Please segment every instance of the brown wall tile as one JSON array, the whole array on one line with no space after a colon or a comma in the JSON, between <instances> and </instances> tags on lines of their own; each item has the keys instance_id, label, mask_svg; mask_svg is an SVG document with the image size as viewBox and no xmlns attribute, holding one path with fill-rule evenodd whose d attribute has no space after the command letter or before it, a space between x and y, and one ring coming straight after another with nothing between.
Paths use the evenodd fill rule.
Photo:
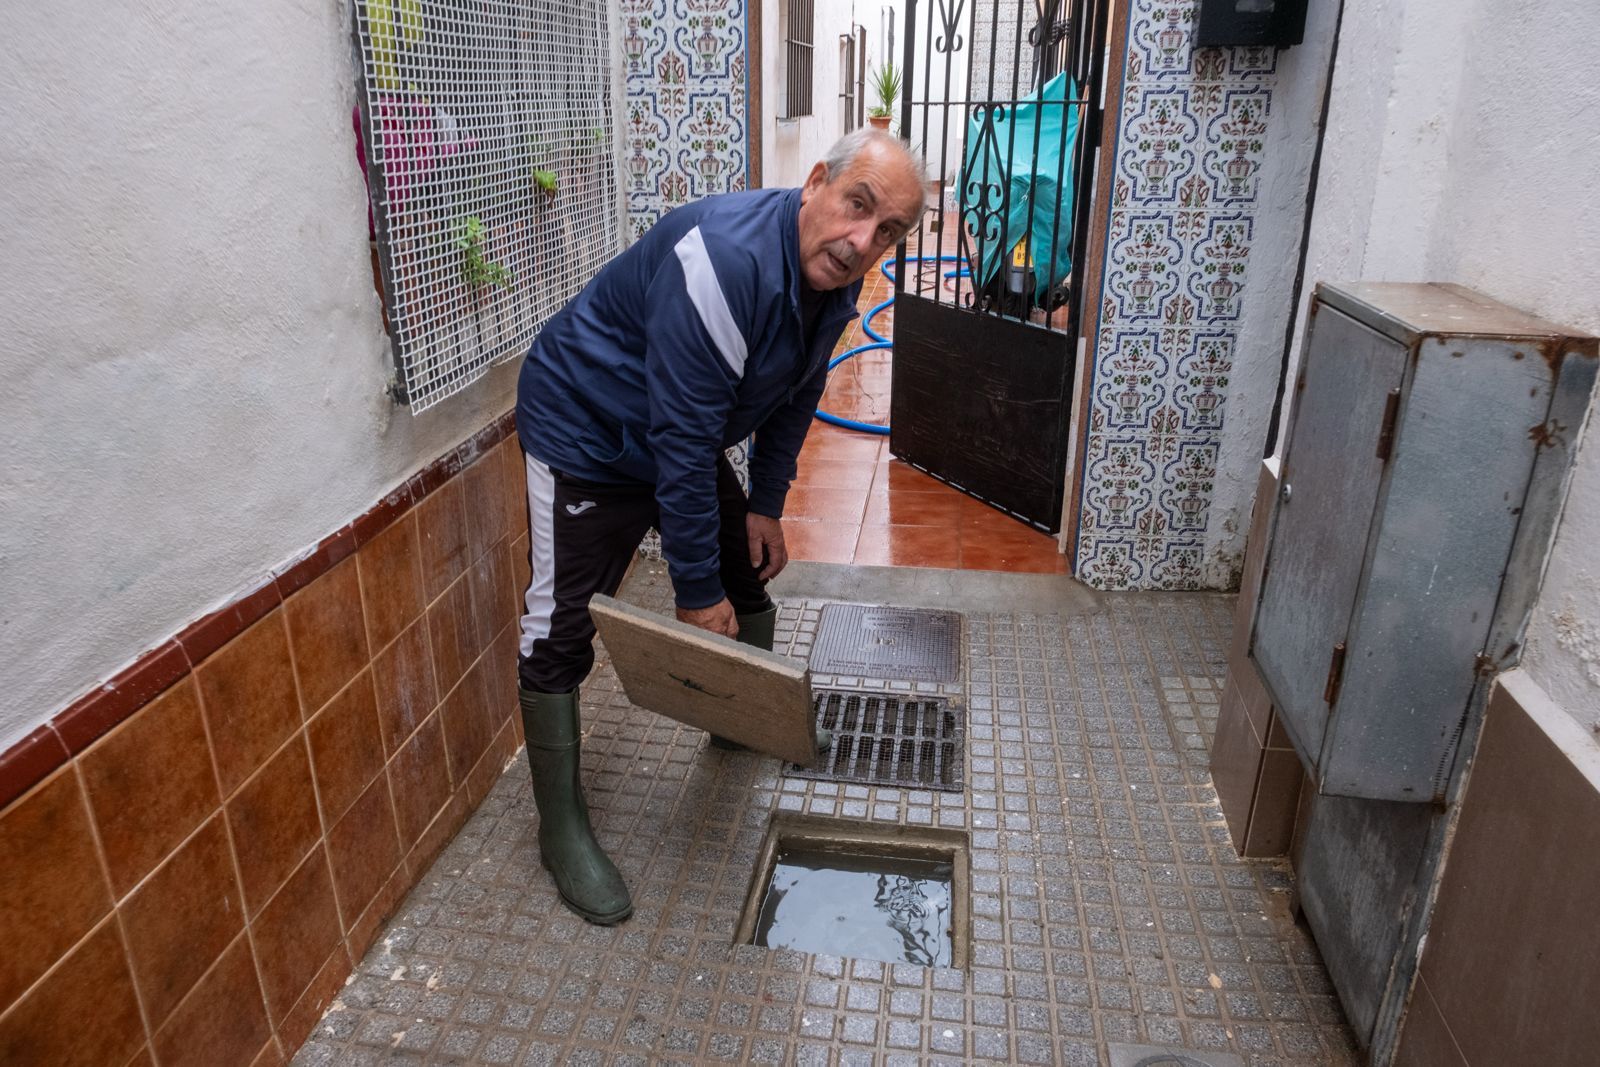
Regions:
<instances>
[{"instance_id":1,"label":"brown wall tile","mask_svg":"<svg viewBox=\"0 0 1600 1067\"><path fill-rule=\"evenodd\" d=\"M411 878L419 879L457 832L471 812L465 801L464 793L459 792L451 795L445 806L423 832L406 857L406 863Z\"/></svg>"},{"instance_id":2,"label":"brown wall tile","mask_svg":"<svg viewBox=\"0 0 1600 1067\"><path fill-rule=\"evenodd\" d=\"M76 701L52 721L52 726L71 754L79 754L96 740L131 716L189 672L189 660L176 640L168 640L159 647L146 653L111 679Z\"/></svg>"},{"instance_id":3,"label":"brown wall tile","mask_svg":"<svg viewBox=\"0 0 1600 1067\"><path fill-rule=\"evenodd\" d=\"M247 781L227 803L226 810L238 864L247 914L254 917L298 866L322 834L309 759L304 738L298 735L268 762L254 777Z\"/></svg>"},{"instance_id":4,"label":"brown wall tile","mask_svg":"<svg viewBox=\"0 0 1600 1067\"><path fill-rule=\"evenodd\" d=\"M66 767L0 816L0 916L0 1013L110 911L112 902L109 886L93 840L86 805L75 767Z\"/></svg>"},{"instance_id":5,"label":"brown wall tile","mask_svg":"<svg viewBox=\"0 0 1600 1067\"><path fill-rule=\"evenodd\" d=\"M309 554L284 567L274 574L274 582L282 597L289 598L329 571L336 565L353 554L357 547L357 536L352 526L346 526L323 538Z\"/></svg>"},{"instance_id":6,"label":"brown wall tile","mask_svg":"<svg viewBox=\"0 0 1600 1067\"><path fill-rule=\"evenodd\" d=\"M487 689L487 672L484 662L480 661L468 673L461 683L441 704L439 712L444 730L452 783L458 789L494 738L496 731Z\"/></svg>"},{"instance_id":7,"label":"brown wall tile","mask_svg":"<svg viewBox=\"0 0 1600 1067\"><path fill-rule=\"evenodd\" d=\"M84 783L104 851L115 897L125 894L213 812L219 804L216 779L193 683L186 678L79 757Z\"/></svg>"},{"instance_id":8,"label":"brown wall tile","mask_svg":"<svg viewBox=\"0 0 1600 1067\"><path fill-rule=\"evenodd\" d=\"M372 780L382 772L385 759L371 673L364 671L308 723L307 731L325 826L333 826Z\"/></svg>"},{"instance_id":9,"label":"brown wall tile","mask_svg":"<svg viewBox=\"0 0 1600 1067\"><path fill-rule=\"evenodd\" d=\"M441 487L427 496L416 508L421 551L424 597L431 602L464 572L469 562L463 487L460 478L452 478Z\"/></svg>"},{"instance_id":10,"label":"brown wall tile","mask_svg":"<svg viewBox=\"0 0 1600 1067\"><path fill-rule=\"evenodd\" d=\"M196 668L196 675L224 795L230 794L262 765L302 723L283 610L278 608Z\"/></svg>"},{"instance_id":11,"label":"brown wall tile","mask_svg":"<svg viewBox=\"0 0 1600 1067\"><path fill-rule=\"evenodd\" d=\"M238 636L272 610L281 604L282 600L277 584L269 580L266 584L232 603L202 618L180 632L177 639L192 665L197 665Z\"/></svg>"},{"instance_id":12,"label":"brown wall tile","mask_svg":"<svg viewBox=\"0 0 1600 1067\"><path fill-rule=\"evenodd\" d=\"M324 960L302 994L278 1026L278 1038L286 1049L296 1050L305 1042L354 969L342 945Z\"/></svg>"},{"instance_id":13,"label":"brown wall tile","mask_svg":"<svg viewBox=\"0 0 1600 1067\"><path fill-rule=\"evenodd\" d=\"M1419 979L1410 1002L1394 1061L1394 1067L1469 1067L1439 1011L1425 980Z\"/></svg>"},{"instance_id":14,"label":"brown wall tile","mask_svg":"<svg viewBox=\"0 0 1600 1067\"><path fill-rule=\"evenodd\" d=\"M155 1035L153 1045L162 1067L217 1067L221 1065L248 1064L268 1046L276 1053L248 937L238 936Z\"/></svg>"},{"instance_id":15,"label":"brown wall tile","mask_svg":"<svg viewBox=\"0 0 1600 1067\"><path fill-rule=\"evenodd\" d=\"M496 448L490 450L471 464L462 474L464 505L468 537L469 562L478 560L504 536L507 524L503 461Z\"/></svg>"},{"instance_id":16,"label":"brown wall tile","mask_svg":"<svg viewBox=\"0 0 1600 1067\"><path fill-rule=\"evenodd\" d=\"M519 618L525 610L525 595L531 580L531 567L529 553L529 535L525 532L510 542L509 552L512 563L512 572L510 576L512 585L514 615Z\"/></svg>"},{"instance_id":17,"label":"brown wall tile","mask_svg":"<svg viewBox=\"0 0 1600 1067\"><path fill-rule=\"evenodd\" d=\"M426 619L419 619L375 658L373 664L374 687L385 752L392 757L406 740L438 704Z\"/></svg>"},{"instance_id":18,"label":"brown wall tile","mask_svg":"<svg viewBox=\"0 0 1600 1067\"><path fill-rule=\"evenodd\" d=\"M506 516L507 528L514 540L518 536L526 536L529 525L526 460L515 433L502 446L507 507Z\"/></svg>"},{"instance_id":19,"label":"brown wall tile","mask_svg":"<svg viewBox=\"0 0 1600 1067\"><path fill-rule=\"evenodd\" d=\"M251 924L269 1016L280 1025L336 948L343 954L339 919L326 854L320 846L306 860Z\"/></svg>"},{"instance_id":20,"label":"brown wall tile","mask_svg":"<svg viewBox=\"0 0 1600 1067\"><path fill-rule=\"evenodd\" d=\"M1288 851L1292 839L1304 771L1296 754L1292 750L1268 748L1262 754L1261 771L1256 788L1244 853L1248 857L1266 857L1283 855Z\"/></svg>"},{"instance_id":21,"label":"brown wall tile","mask_svg":"<svg viewBox=\"0 0 1600 1067\"><path fill-rule=\"evenodd\" d=\"M389 879L377 892L353 924L346 936L346 948L350 959L359 961L371 946L387 921L392 917L411 886L412 882L403 857L399 857Z\"/></svg>"},{"instance_id":22,"label":"brown wall tile","mask_svg":"<svg viewBox=\"0 0 1600 1067\"><path fill-rule=\"evenodd\" d=\"M468 776L465 794L468 808L474 810L481 804L504 771L507 763L516 746L513 742L514 735L509 722L502 721L495 736Z\"/></svg>"},{"instance_id":23,"label":"brown wall tile","mask_svg":"<svg viewBox=\"0 0 1600 1067\"><path fill-rule=\"evenodd\" d=\"M502 544L496 544L478 560L470 569L471 595L474 625L474 651L480 653L512 618L514 603L509 593L510 581L510 563L507 548Z\"/></svg>"},{"instance_id":24,"label":"brown wall tile","mask_svg":"<svg viewBox=\"0 0 1600 1067\"><path fill-rule=\"evenodd\" d=\"M78 1065L125 1064L145 1042L145 1033L115 920L107 920L9 1011L0 1016L0 1063L20 1065Z\"/></svg>"},{"instance_id":25,"label":"brown wall tile","mask_svg":"<svg viewBox=\"0 0 1600 1067\"><path fill-rule=\"evenodd\" d=\"M520 719L517 688L518 684L517 665L520 628L515 621L504 626L488 648L486 686L495 720L506 719Z\"/></svg>"},{"instance_id":26,"label":"brown wall tile","mask_svg":"<svg viewBox=\"0 0 1600 1067\"><path fill-rule=\"evenodd\" d=\"M40 727L0 754L0 811L54 771L65 764L70 756L63 741L50 725Z\"/></svg>"},{"instance_id":27,"label":"brown wall tile","mask_svg":"<svg viewBox=\"0 0 1600 1067\"><path fill-rule=\"evenodd\" d=\"M388 770L397 815L401 846L409 851L450 797L451 787L440 716L434 715L427 720L390 763Z\"/></svg>"},{"instance_id":28,"label":"brown wall tile","mask_svg":"<svg viewBox=\"0 0 1600 1067\"><path fill-rule=\"evenodd\" d=\"M1243 703L1235 677L1241 667L1238 663L1230 663L1228 676L1220 702L1210 761L1212 779L1236 850L1242 855L1246 855L1250 816L1262 760L1263 746L1243 708Z\"/></svg>"},{"instance_id":29,"label":"brown wall tile","mask_svg":"<svg viewBox=\"0 0 1600 1067\"><path fill-rule=\"evenodd\" d=\"M349 932L400 863L402 858L387 778L380 775L353 805L345 816L328 834L328 848L337 900L345 931Z\"/></svg>"},{"instance_id":30,"label":"brown wall tile","mask_svg":"<svg viewBox=\"0 0 1600 1067\"><path fill-rule=\"evenodd\" d=\"M249 1067L281 1067L286 1061L280 1052L278 1042L274 1040L267 1043L251 1063Z\"/></svg>"},{"instance_id":31,"label":"brown wall tile","mask_svg":"<svg viewBox=\"0 0 1600 1067\"><path fill-rule=\"evenodd\" d=\"M285 607L303 710L308 718L327 703L369 660L357 567L353 560L344 561L285 602Z\"/></svg>"},{"instance_id":32,"label":"brown wall tile","mask_svg":"<svg viewBox=\"0 0 1600 1067\"><path fill-rule=\"evenodd\" d=\"M428 609L429 639L433 653L435 678L441 697L454 688L477 655L477 629L472 610L471 581L464 575Z\"/></svg>"},{"instance_id":33,"label":"brown wall tile","mask_svg":"<svg viewBox=\"0 0 1600 1067\"><path fill-rule=\"evenodd\" d=\"M138 888L120 907L133 970L151 1026L158 1028L243 927L243 917L233 860L222 818L213 818Z\"/></svg>"},{"instance_id":34,"label":"brown wall tile","mask_svg":"<svg viewBox=\"0 0 1600 1067\"><path fill-rule=\"evenodd\" d=\"M1573 728L1570 717L1523 677L1517 690L1551 722L1554 736L1538 723L1502 683L1492 692L1482 736L1472 767L1420 969L1442 1016L1467 1061L1476 1064L1558 1064L1591 1062L1600 1043L1600 922L1595 918L1596 885L1600 883L1600 791L1564 750L1593 752L1594 738Z\"/></svg>"},{"instance_id":35,"label":"brown wall tile","mask_svg":"<svg viewBox=\"0 0 1600 1067\"><path fill-rule=\"evenodd\" d=\"M407 514L361 549L357 557L359 576L370 649L382 650L421 614L424 605L418 536L415 515Z\"/></svg>"}]
</instances>

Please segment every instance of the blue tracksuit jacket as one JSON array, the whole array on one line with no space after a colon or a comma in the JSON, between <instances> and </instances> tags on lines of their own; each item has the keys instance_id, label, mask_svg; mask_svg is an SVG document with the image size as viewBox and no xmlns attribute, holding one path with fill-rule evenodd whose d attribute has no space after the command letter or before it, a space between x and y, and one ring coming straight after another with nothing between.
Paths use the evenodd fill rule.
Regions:
<instances>
[{"instance_id":1,"label":"blue tracksuit jacket","mask_svg":"<svg viewBox=\"0 0 1600 1067\"><path fill-rule=\"evenodd\" d=\"M654 484L664 551L680 608L704 608L722 599L717 536L719 525L714 469L721 451L756 433L750 461L751 511L780 518L801 445L824 387L828 357L854 310L861 283L825 294L809 346L802 336L797 218L801 199L798 188L717 195L672 211L603 269L538 335L520 371L516 423L522 448L553 469L590 481Z\"/></svg>"}]
</instances>

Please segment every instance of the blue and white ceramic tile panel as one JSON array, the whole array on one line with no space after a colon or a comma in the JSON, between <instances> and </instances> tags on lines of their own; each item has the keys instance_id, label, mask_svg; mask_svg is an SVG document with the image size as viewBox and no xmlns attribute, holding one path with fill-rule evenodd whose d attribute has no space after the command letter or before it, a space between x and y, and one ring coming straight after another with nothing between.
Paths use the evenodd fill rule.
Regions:
<instances>
[{"instance_id":1,"label":"blue and white ceramic tile panel","mask_svg":"<svg viewBox=\"0 0 1600 1067\"><path fill-rule=\"evenodd\" d=\"M1269 48L1192 48L1196 1L1131 0L1127 50L1120 68L1123 81L1100 319L1094 345L1075 571L1082 580L1101 589L1195 589L1203 585L1202 559L1242 301L1250 296L1250 262L1262 157L1275 77L1276 51Z\"/></svg>"},{"instance_id":2,"label":"blue and white ceramic tile panel","mask_svg":"<svg viewBox=\"0 0 1600 1067\"><path fill-rule=\"evenodd\" d=\"M642 233L671 208L716 193L745 189L748 183L749 148L746 3L742 0L620 0L625 88L622 116L629 225L634 236Z\"/></svg>"},{"instance_id":3,"label":"blue and white ceramic tile panel","mask_svg":"<svg viewBox=\"0 0 1600 1067\"><path fill-rule=\"evenodd\" d=\"M745 0L620 0L625 93L622 115L629 236L638 237L670 209L712 194L745 189L749 183L749 149L747 11ZM748 488L747 441L727 451L742 481ZM649 557L660 559L659 538L652 532L640 550Z\"/></svg>"}]
</instances>

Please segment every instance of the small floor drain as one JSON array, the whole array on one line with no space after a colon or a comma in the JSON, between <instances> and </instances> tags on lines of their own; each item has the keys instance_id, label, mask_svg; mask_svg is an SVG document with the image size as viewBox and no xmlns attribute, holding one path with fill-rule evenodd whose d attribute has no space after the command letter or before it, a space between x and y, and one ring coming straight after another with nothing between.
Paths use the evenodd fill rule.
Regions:
<instances>
[{"instance_id":1,"label":"small floor drain","mask_svg":"<svg viewBox=\"0 0 1600 1067\"><path fill-rule=\"evenodd\" d=\"M964 721L945 698L914 698L844 691L818 690L813 697L817 724L833 733L833 747L812 767L792 765L788 773L793 777L943 791L961 791L964 787Z\"/></svg>"},{"instance_id":2,"label":"small floor drain","mask_svg":"<svg viewBox=\"0 0 1600 1067\"><path fill-rule=\"evenodd\" d=\"M960 677L961 618L953 612L847 604L829 604L823 608L809 664L815 673L928 682L953 682Z\"/></svg>"},{"instance_id":3,"label":"small floor drain","mask_svg":"<svg viewBox=\"0 0 1600 1067\"><path fill-rule=\"evenodd\" d=\"M1137 1045L1112 1043L1107 1048L1112 1067L1244 1067L1243 1062L1239 1057L1230 1054L1207 1051L1199 1051L1168 1046Z\"/></svg>"}]
</instances>

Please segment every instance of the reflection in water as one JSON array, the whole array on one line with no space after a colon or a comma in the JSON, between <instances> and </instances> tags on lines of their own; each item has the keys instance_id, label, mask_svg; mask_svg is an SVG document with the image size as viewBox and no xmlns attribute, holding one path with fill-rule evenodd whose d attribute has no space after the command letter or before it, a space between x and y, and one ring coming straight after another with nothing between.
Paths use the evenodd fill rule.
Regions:
<instances>
[{"instance_id":1,"label":"reflection in water","mask_svg":"<svg viewBox=\"0 0 1600 1067\"><path fill-rule=\"evenodd\" d=\"M947 967L951 961L950 914L951 864L925 860L859 856L814 852L790 852L779 855L757 924L754 944L852 957Z\"/></svg>"}]
</instances>

